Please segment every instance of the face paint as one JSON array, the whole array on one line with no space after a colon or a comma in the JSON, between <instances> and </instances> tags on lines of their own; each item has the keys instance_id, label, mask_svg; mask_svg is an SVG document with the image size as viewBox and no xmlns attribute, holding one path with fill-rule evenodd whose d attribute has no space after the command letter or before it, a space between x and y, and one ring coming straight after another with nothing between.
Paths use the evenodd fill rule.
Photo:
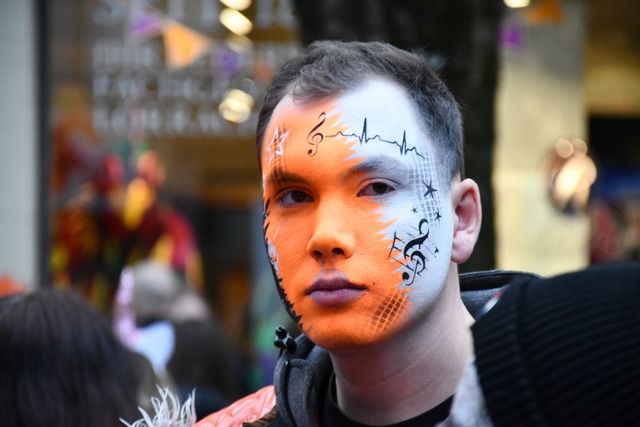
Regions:
<instances>
[{"instance_id":1,"label":"face paint","mask_svg":"<svg viewBox=\"0 0 640 427\"><path fill-rule=\"evenodd\" d=\"M452 224L448 195L449 187L439 182L431 142L420 126L419 117L403 89L387 81L372 80L339 98L323 103L301 106L286 97L276 108L267 131L261 155L265 212L265 240L280 292L287 308L306 334L319 345L326 348L376 342L392 334L428 312L442 289L450 263Z\"/></svg>"}]
</instances>

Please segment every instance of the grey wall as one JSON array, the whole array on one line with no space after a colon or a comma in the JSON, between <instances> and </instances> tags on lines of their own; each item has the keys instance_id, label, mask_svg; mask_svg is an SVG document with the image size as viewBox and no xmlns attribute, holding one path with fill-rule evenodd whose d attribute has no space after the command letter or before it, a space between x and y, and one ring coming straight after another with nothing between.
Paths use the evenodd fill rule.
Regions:
<instances>
[{"instance_id":1,"label":"grey wall","mask_svg":"<svg viewBox=\"0 0 640 427\"><path fill-rule=\"evenodd\" d=\"M0 276L7 274L29 287L36 287L37 269L37 196L37 143L35 54L34 5L32 1L18 0L2 0L0 4L0 86Z\"/></svg>"}]
</instances>

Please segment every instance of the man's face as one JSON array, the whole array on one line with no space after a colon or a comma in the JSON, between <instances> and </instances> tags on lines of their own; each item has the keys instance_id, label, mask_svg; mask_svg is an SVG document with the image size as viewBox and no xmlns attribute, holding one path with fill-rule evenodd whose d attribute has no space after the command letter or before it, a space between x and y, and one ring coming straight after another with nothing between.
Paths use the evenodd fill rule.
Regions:
<instances>
[{"instance_id":1,"label":"man's face","mask_svg":"<svg viewBox=\"0 0 640 427\"><path fill-rule=\"evenodd\" d=\"M323 103L300 106L287 97L276 107L263 141L261 158L265 211L265 240L285 305L305 334L322 347L329 348L377 342L395 333L417 317L426 314L441 291L449 268L453 227L448 187L439 180L431 141L419 125L419 117L404 90L388 81L372 80L340 97Z\"/></svg>"}]
</instances>

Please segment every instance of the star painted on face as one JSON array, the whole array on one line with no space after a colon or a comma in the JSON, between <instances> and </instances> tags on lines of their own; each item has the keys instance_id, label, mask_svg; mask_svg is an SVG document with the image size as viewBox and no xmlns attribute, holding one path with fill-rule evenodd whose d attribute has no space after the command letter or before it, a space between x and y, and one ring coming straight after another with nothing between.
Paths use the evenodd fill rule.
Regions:
<instances>
[{"instance_id":1,"label":"star painted on face","mask_svg":"<svg viewBox=\"0 0 640 427\"><path fill-rule=\"evenodd\" d=\"M418 212L417 208L415 206L414 208L413 206L412 211L414 214Z\"/></svg>"},{"instance_id":2,"label":"star painted on face","mask_svg":"<svg viewBox=\"0 0 640 427\"><path fill-rule=\"evenodd\" d=\"M269 154L269 163L271 163L275 155L282 156L284 152L283 149L283 144L290 132L290 130L288 130L281 135L280 130L277 126L273 135L273 136L266 149Z\"/></svg>"},{"instance_id":3,"label":"star painted on face","mask_svg":"<svg viewBox=\"0 0 640 427\"><path fill-rule=\"evenodd\" d=\"M436 215L435 220L439 220L443 217L442 216L439 210L437 212L436 210Z\"/></svg>"},{"instance_id":4,"label":"star painted on face","mask_svg":"<svg viewBox=\"0 0 640 427\"><path fill-rule=\"evenodd\" d=\"M430 196L433 198L435 198L434 194L432 194L438 191L438 190L433 187L432 182L431 180L427 185L424 181L423 184L427 187L427 191L426 191L423 196L425 197Z\"/></svg>"}]
</instances>

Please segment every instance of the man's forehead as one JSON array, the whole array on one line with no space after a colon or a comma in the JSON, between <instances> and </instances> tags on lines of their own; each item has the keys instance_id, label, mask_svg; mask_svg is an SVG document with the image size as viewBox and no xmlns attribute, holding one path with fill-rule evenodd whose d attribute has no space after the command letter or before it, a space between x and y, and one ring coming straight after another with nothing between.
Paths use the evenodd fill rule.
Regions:
<instances>
[{"instance_id":1,"label":"man's forehead","mask_svg":"<svg viewBox=\"0 0 640 427\"><path fill-rule=\"evenodd\" d=\"M406 89L398 83L382 78L369 78L340 96L341 103L347 104L352 107L359 107L365 110L370 109L381 109L387 111L391 111L397 108L414 109L409 95Z\"/></svg>"},{"instance_id":2,"label":"man's forehead","mask_svg":"<svg viewBox=\"0 0 640 427\"><path fill-rule=\"evenodd\" d=\"M369 78L348 91L335 97L315 102L302 102L297 100L290 94L284 97L277 106L273 114L266 139L277 129L293 129L299 126L308 126L311 121L314 125L319 114L324 113L328 116L340 115L339 122L346 127L360 127L365 119L371 128L387 134L393 134L406 132L414 139L418 138L423 139L425 134L418 111L404 87L394 82L379 78Z\"/></svg>"},{"instance_id":3,"label":"man's forehead","mask_svg":"<svg viewBox=\"0 0 640 427\"><path fill-rule=\"evenodd\" d=\"M288 94L280 101L274 110L270 123L270 128L272 129L278 127L282 128L284 123L296 122L306 116L310 116L319 111L336 109L334 103L335 98L331 98L316 102L304 102L294 99L292 95Z\"/></svg>"}]
</instances>

